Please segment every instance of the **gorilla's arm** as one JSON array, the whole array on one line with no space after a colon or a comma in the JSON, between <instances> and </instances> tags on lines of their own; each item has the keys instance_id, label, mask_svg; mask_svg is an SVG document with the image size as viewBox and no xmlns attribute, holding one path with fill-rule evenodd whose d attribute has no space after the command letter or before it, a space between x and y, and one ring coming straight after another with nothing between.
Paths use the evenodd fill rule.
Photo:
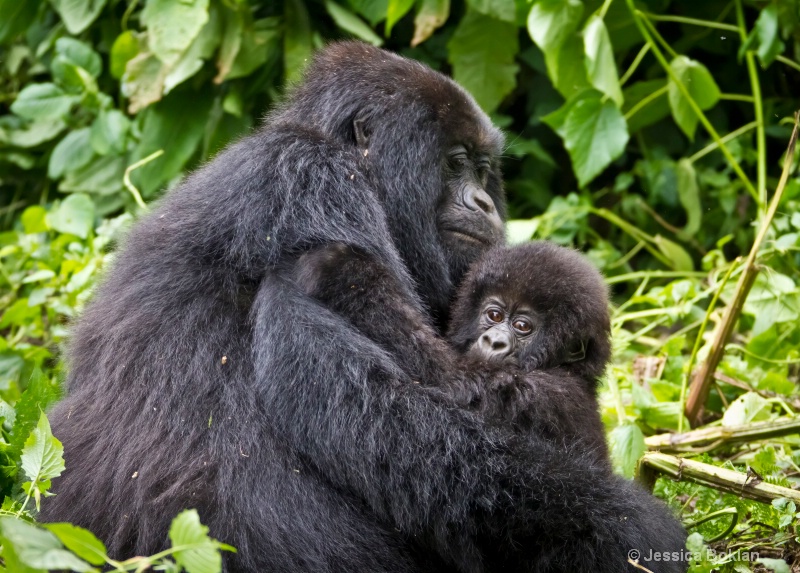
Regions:
<instances>
[{"instance_id":1,"label":"gorilla's arm","mask_svg":"<svg viewBox=\"0 0 800 573\"><path fill-rule=\"evenodd\" d=\"M277 340L297 336L290 343L265 347L257 358L258 368L286 386L266 389L275 405L273 422L291 436L313 463L339 486L356 491L377 512L411 534L433 531L450 558L465 570L474 569L477 558L469 549L469 538L494 539L503 548L496 559L525 562L522 570L536 570L539 559L561 561L552 571L583 570L617 572L628 570L627 553L630 549L680 551L686 534L662 504L630 484L611 475L595 456L558 445L534 432L522 439L485 423L458 404L474 399L487 380L465 373L419 312L395 288L392 273L366 255L336 245L302 256L289 281L270 286L271 295L259 297L258 336ZM348 318L355 328L343 327L328 310L302 297L296 287ZM274 355L280 348L290 352L314 347L314 357ZM661 563L653 571L684 571L683 564ZM280 307L288 299L287 309L304 309L305 315L287 317ZM442 389L452 387L466 391L454 401ZM298 379L299 367L313 359L313 366L304 373L309 378ZM340 381L334 386L315 383L326 378ZM549 553L554 547L565 554L558 559ZM296 423L305 419L314 431ZM305 324L303 331L289 325ZM453 544L453 535L463 543Z\"/></svg>"}]
</instances>

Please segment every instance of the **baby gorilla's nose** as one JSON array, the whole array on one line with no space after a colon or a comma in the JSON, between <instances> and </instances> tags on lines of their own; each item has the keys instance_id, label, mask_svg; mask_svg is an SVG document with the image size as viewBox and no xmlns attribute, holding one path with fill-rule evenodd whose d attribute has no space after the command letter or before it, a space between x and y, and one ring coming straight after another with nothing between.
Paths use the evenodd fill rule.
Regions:
<instances>
[{"instance_id":1,"label":"baby gorilla's nose","mask_svg":"<svg viewBox=\"0 0 800 573\"><path fill-rule=\"evenodd\" d=\"M478 340L478 349L485 358L490 359L501 359L508 355L512 349L512 342L509 333L503 330L497 328L493 328L484 333Z\"/></svg>"}]
</instances>

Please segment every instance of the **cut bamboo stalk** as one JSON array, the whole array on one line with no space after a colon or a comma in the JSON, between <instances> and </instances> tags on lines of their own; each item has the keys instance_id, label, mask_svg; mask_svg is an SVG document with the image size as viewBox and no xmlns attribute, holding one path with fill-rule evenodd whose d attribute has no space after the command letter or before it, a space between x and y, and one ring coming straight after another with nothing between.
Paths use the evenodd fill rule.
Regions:
<instances>
[{"instance_id":1,"label":"cut bamboo stalk","mask_svg":"<svg viewBox=\"0 0 800 573\"><path fill-rule=\"evenodd\" d=\"M715 372L725 352L725 346L741 313L745 301L755 281L759 268L756 262L758 253L781 201L792 166L798 130L798 114L795 114L795 122L786 153L781 177L766 214L759 228L735 289L733 298L725 309L722 319L714 332L709 354L693 376L685 409L686 416L692 426L699 425Z\"/></svg>"},{"instance_id":2,"label":"cut bamboo stalk","mask_svg":"<svg viewBox=\"0 0 800 573\"><path fill-rule=\"evenodd\" d=\"M658 452L647 452L639 462L640 474L645 481L650 481L654 473L661 473L679 481L688 481L745 498L769 504L775 499L786 498L800 504L800 491L764 482L754 475L740 473L732 470L681 458Z\"/></svg>"},{"instance_id":3,"label":"cut bamboo stalk","mask_svg":"<svg viewBox=\"0 0 800 573\"><path fill-rule=\"evenodd\" d=\"M705 452L724 445L731 445L762 440L800 433L800 417L795 418L784 418L779 420L759 422L738 426L719 426L699 429L680 434L670 433L651 436L644 439L648 449L666 452Z\"/></svg>"}]
</instances>

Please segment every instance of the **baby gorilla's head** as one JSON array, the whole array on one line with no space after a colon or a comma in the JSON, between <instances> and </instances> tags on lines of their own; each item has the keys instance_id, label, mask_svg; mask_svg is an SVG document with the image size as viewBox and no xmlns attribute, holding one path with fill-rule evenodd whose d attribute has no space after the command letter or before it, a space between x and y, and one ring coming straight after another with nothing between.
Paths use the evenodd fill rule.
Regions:
<instances>
[{"instance_id":1,"label":"baby gorilla's head","mask_svg":"<svg viewBox=\"0 0 800 573\"><path fill-rule=\"evenodd\" d=\"M610 324L607 288L599 272L578 252L546 242L534 242L516 247L492 249L473 265L460 287L452 308L448 337L458 350L485 361L515 363L526 369L564 366L584 378L595 379L602 375L610 354Z\"/></svg>"}]
</instances>

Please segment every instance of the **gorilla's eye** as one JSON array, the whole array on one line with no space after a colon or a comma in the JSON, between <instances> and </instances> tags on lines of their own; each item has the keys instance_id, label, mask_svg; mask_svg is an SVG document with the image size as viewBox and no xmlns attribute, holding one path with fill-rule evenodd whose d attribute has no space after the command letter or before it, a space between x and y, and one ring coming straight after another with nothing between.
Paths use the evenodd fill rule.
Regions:
<instances>
[{"instance_id":1,"label":"gorilla's eye","mask_svg":"<svg viewBox=\"0 0 800 573\"><path fill-rule=\"evenodd\" d=\"M524 319L518 318L513 321L512 325L514 329L520 333L525 334L529 334L532 330L532 325L529 321Z\"/></svg>"},{"instance_id":2,"label":"gorilla's eye","mask_svg":"<svg viewBox=\"0 0 800 573\"><path fill-rule=\"evenodd\" d=\"M488 318L491 322L498 323L502 322L504 320L504 316L503 312L498 309L492 308L487 310L486 314Z\"/></svg>"},{"instance_id":3,"label":"gorilla's eye","mask_svg":"<svg viewBox=\"0 0 800 573\"><path fill-rule=\"evenodd\" d=\"M449 151L449 158L454 164L458 165L462 164L468 160L468 154L466 148L462 146L458 146Z\"/></svg>"}]
</instances>

